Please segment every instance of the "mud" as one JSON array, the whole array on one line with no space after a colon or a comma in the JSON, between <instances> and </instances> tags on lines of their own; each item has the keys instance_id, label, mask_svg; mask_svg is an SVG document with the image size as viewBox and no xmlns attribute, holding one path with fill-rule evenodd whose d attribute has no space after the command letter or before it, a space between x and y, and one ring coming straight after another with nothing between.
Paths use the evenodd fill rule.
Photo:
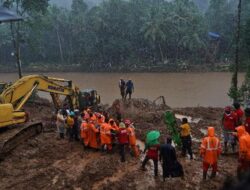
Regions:
<instances>
[{"instance_id":1,"label":"mud","mask_svg":"<svg viewBox=\"0 0 250 190\"><path fill-rule=\"evenodd\" d=\"M207 126L211 125L215 126L217 135L221 135L220 126L222 108L208 108L202 107L173 109L174 113L201 119L197 122L191 123L192 135L196 142L192 143L195 154L195 160L191 161L187 158L178 157L185 170L185 178L168 179L164 183L161 177L161 171L159 177L154 178L152 168L152 164L148 164L147 171L140 171L141 160L145 156L142 154L140 159L132 158L127 150L126 163L121 163L117 149L113 154L108 154L88 149L84 149L80 142L70 142L66 139L62 140L58 140L54 125L53 113L53 108L49 102L40 100L40 102L32 103L26 105L26 109L30 114L31 119L42 119L45 123L45 132L34 138L28 140L24 143L20 145L5 158L0 164L0 181L1 189L62 189L83 190L92 189L96 190L137 189L177 189L220 189L227 176L235 176L237 164L237 155L221 156L219 160L219 172L215 179L202 182L202 176L201 159L199 158L198 151L199 142L203 136ZM123 102L117 99L108 110L113 117L118 109L125 118L129 118L135 123L137 137L141 140L142 146L147 132L155 129L160 130L163 137L168 134L163 120L163 116L164 111L170 109L169 107L151 102L144 99L135 99L135 100ZM177 155L181 154L178 150Z\"/></svg>"}]
</instances>

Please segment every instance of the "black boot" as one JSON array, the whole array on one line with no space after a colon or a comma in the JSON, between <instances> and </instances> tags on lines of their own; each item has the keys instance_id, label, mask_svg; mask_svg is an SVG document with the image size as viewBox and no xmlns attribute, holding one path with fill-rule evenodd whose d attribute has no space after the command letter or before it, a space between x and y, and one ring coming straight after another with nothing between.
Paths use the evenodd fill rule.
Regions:
<instances>
[{"instance_id":1,"label":"black boot","mask_svg":"<svg viewBox=\"0 0 250 190\"><path fill-rule=\"evenodd\" d=\"M216 172L212 172L211 176L210 177L211 179L216 177Z\"/></svg>"},{"instance_id":2,"label":"black boot","mask_svg":"<svg viewBox=\"0 0 250 190\"><path fill-rule=\"evenodd\" d=\"M203 171L203 179L205 182L207 175L207 171Z\"/></svg>"},{"instance_id":3,"label":"black boot","mask_svg":"<svg viewBox=\"0 0 250 190\"><path fill-rule=\"evenodd\" d=\"M227 153L228 151L227 142L225 142L224 145L224 152Z\"/></svg>"}]
</instances>

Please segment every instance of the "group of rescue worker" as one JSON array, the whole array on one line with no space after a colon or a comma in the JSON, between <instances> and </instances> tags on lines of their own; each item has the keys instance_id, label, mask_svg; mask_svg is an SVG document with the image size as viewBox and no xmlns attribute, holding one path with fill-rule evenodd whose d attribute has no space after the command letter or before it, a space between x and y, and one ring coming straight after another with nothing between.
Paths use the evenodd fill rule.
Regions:
<instances>
[{"instance_id":1,"label":"group of rescue worker","mask_svg":"<svg viewBox=\"0 0 250 190\"><path fill-rule=\"evenodd\" d=\"M90 108L81 113L77 110L73 111L59 111L57 117L57 124L60 135L60 138L64 138L65 131L62 129L65 128L66 130L66 134L70 140L81 140L85 148L91 148L97 150L105 151L109 153L113 153L113 146L117 143L119 147L119 151L121 158L121 162L125 162L125 146L128 145L132 153L135 157L139 157L139 150L136 145L136 141L135 130L133 124L128 118L123 121L116 121L110 117L106 112L101 113L97 112L93 112ZM119 125L116 123L119 122Z\"/></svg>"},{"instance_id":2,"label":"group of rescue worker","mask_svg":"<svg viewBox=\"0 0 250 190\"><path fill-rule=\"evenodd\" d=\"M222 120L224 143L224 152L227 153L228 151L228 142L231 146L233 154L235 151L235 147L238 141L239 146L238 147L239 157L238 161L239 161L237 172L239 177L242 173L243 173L250 170L250 135L249 137L250 131L250 106L248 105L244 111L241 108L240 104L236 101L233 105L233 107L229 106L226 107L224 113ZM245 118L244 122L243 118Z\"/></svg>"},{"instance_id":3,"label":"group of rescue worker","mask_svg":"<svg viewBox=\"0 0 250 190\"><path fill-rule=\"evenodd\" d=\"M222 119L222 127L224 146L224 150L222 150L220 140L219 138L215 136L215 131L214 127L208 127L208 133L207 137L203 138L200 149L200 154L203 159L203 179L206 179L209 167L212 167L212 171L211 178L215 177L217 172L219 155L223 152L226 154L229 153L228 144L230 144L232 149L231 153L236 153L236 149L237 141L239 145L238 148L238 164L237 173L238 177L239 177L248 172L250 172L250 134L249 136L250 128L250 107L245 108L245 121L243 121L244 113L239 103L235 102L233 106L229 106L225 107Z\"/></svg>"},{"instance_id":4,"label":"group of rescue worker","mask_svg":"<svg viewBox=\"0 0 250 190\"><path fill-rule=\"evenodd\" d=\"M108 113L104 112L93 112L90 108L81 112L77 110L73 111L64 110L60 110L57 115L57 125L60 138L64 138L64 133L68 137L70 141L74 140L81 140L85 148L88 147L96 150L100 150L109 153L113 153L113 147L118 144L121 162L125 162L125 150L127 146L134 157L138 158L140 153L138 146L136 144L136 138L134 124L128 119L113 119L109 117ZM245 121L243 122L244 111L240 107L240 103L234 103L233 107L227 106L224 110L222 121L222 126L224 146L224 152L228 154L228 143L230 143L233 153L235 152L237 143L239 144L239 155L237 172L238 176L245 172L250 171L250 108L245 109ZM163 174L163 178L168 177L182 176L183 172L182 167L177 160L175 149L171 144L172 142L171 137L168 137L163 145L157 144L152 145L145 148L146 155L142 163L142 169L144 170L145 166L149 159L153 160L155 168L155 176L157 176L158 170L158 159L162 160ZM208 169L212 166L212 172L209 178L215 178L218 168L218 159L222 151L220 140L215 134L215 127L208 127L207 132L207 136L202 139L200 150L200 155L203 161L203 180L206 180ZM180 133L182 144L182 155L186 157L186 152L188 152L190 159L193 159L191 132L191 128L188 122L187 118L183 118L180 128Z\"/></svg>"}]
</instances>

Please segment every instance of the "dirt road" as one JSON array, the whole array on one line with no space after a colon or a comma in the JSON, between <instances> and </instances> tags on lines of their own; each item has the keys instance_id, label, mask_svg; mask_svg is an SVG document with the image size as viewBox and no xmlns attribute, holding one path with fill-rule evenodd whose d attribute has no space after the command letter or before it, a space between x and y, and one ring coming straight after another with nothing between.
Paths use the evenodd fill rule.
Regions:
<instances>
[{"instance_id":1,"label":"dirt road","mask_svg":"<svg viewBox=\"0 0 250 190\"><path fill-rule=\"evenodd\" d=\"M47 126L50 130L34 138L27 141L19 146L7 156L4 160L0 162L0 181L1 189L26 189L70 189L74 190L103 189L115 190L118 189L143 189L174 189L219 189L227 176L235 175L237 164L237 156L221 156L219 162L219 172L217 177L213 180L201 181L202 177L201 161L197 153L199 142L203 135L204 129L209 125L215 125L219 135L220 134L219 125L222 108L182 108L174 110L176 113L201 119L198 123L191 123L193 135L195 141L193 146L196 158L191 161L187 158L179 158L185 170L185 179L169 179L164 183L161 177L161 170L159 178L154 178L152 169L153 165L149 164L145 172L140 170L140 165L143 154L141 159L135 159L127 153L125 163L121 163L117 150L112 154L107 154L90 150L84 150L82 146L79 142L68 142L68 140L57 140L57 135L49 123L51 115L48 111L52 111L50 105L39 105L39 111L33 111L33 106L27 108L34 116L42 118L47 121ZM118 102L122 108L123 115L132 119L135 123L138 138L143 141L145 137L146 132L152 129L157 129L161 131L163 135L167 134L166 129L161 116L164 110L158 106L152 107L151 102L148 105L139 103L143 100L136 100L129 103L122 103ZM112 107L109 112L112 114Z\"/></svg>"}]
</instances>

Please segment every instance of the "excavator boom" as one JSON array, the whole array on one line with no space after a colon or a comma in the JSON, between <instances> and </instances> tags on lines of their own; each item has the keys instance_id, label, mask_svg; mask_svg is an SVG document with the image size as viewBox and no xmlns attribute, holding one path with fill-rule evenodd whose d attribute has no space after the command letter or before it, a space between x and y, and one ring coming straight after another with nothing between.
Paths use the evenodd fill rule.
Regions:
<instances>
[{"instance_id":1,"label":"excavator boom","mask_svg":"<svg viewBox=\"0 0 250 190\"><path fill-rule=\"evenodd\" d=\"M73 81L63 79L47 77L42 75L30 75L22 78L18 80L13 84L3 91L1 95L0 96L0 103L4 104L6 103L10 103L12 104L15 111L19 111L31 95L34 90L43 91L48 92L52 94L58 94L66 96L69 98L70 102L72 108L76 108L79 107L79 103L77 95L78 95L79 91L79 89L71 82ZM68 83L65 85L59 84L58 82L63 83Z\"/></svg>"}]
</instances>

